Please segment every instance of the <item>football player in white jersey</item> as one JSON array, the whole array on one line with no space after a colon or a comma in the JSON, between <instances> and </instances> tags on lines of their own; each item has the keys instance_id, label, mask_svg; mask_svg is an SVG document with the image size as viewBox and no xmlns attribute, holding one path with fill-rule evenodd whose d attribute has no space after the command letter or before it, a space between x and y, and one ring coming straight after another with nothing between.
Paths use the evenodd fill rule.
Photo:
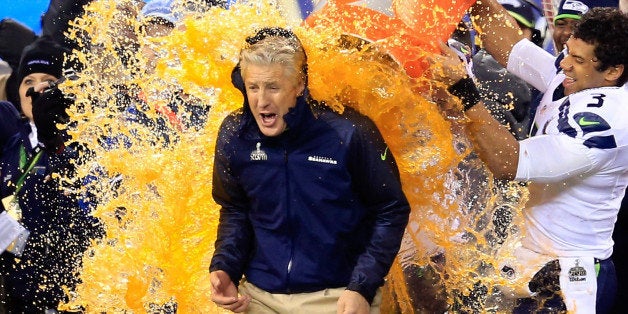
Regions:
<instances>
[{"instance_id":1,"label":"football player in white jersey","mask_svg":"<svg viewBox=\"0 0 628 314\"><path fill-rule=\"evenodd\" d=\"M535 115L531 138L518 141L494 119L481 102L473 81L465 73L455 53L444 48L442 58L435 58L449 70L435 73L436 78L451 84L449 92L460 99L469 120L467 131L476 151L496 178L529 182L530 196L523 213L525 223L521 245L507 263L497 265L504 273L517 275L521 287L503 290L518 299L514 313L568 311L572 313L608 313L615 299L617 284L615 269L610 257L613 251L612 231L628 184L628 21L628 15L615 8L594 8L585 14L559 56L555 57L524 38L498 2L494 0L481 0L472 7L472 15L480 29L484 47L503 65L545 94Z\"/></svg>"}]
</instances>

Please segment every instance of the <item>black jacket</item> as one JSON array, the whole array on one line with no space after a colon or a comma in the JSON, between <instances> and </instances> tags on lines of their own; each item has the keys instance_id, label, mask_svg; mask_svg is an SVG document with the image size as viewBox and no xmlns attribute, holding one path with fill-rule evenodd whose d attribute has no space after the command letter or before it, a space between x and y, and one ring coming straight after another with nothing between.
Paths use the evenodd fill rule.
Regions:
<instances>
[{"instance_id":1,"label":"black jacket","mask_svg":"<svg viewBox=\"0 0 628 314\"><path fill-rule=\"evenodd\" d=\"M17 195L22 213L21 223L30 233L21 259L6 251L0 254L0 275L4 277L6 292L9 298L8 307L16 313L40 313L49 308L55 308L65 296L65 289L72 289L78 281L76 272L81 260L82 253L101 230L98 221L79 205L78 195L74 193L64 193L59 184L59 180L49 178L53 173L71 177L73 169L73 161L77 160L78 151L72 146L65 149L63 153L53 154L42 152L39 158L35 158L37 152L31 145L28 137L31 129L27 121L18 126L19 130L4 145L0 160L0 172L2 176L2 183L0 187L0 196L4 198L15 193L17 182L32 160L34 165L25 177L22 187ZM0 211L5 209L0 204Z\"/></svg>"}]
</instances>

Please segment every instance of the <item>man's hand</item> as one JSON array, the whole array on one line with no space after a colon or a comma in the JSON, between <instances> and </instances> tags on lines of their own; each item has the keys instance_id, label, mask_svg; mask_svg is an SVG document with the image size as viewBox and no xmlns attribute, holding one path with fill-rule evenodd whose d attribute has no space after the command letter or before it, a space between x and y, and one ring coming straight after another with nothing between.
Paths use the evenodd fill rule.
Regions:
<instances>
[{"instance_id":1,"label":"man's hand","mask_svg":"<svg viewBox=\"0 0 628 314\"><path fill-rule=\"evenodd\" d=\"M340 297L338 301L338 305L337 314L370 314L370 306L366 299L359 293L355 291L349 290L345 290Z\"/></svg>"},{"instance_id":2,"label":"man's hand","mask_svg":"<svg viewBox=\"0 0 628 314\"><path fill-rule=\"evenodd\" d=\"M211 300L220 307L237 313L243 312L247 309L250 302L250 296L238 296L238 289L225 271L219 270L210 273L210 280L212 287L212 293Z\"/></svg>"},{"instance_id":3,"label":"man's hand","mask_svg":"<svg viewBox=\"0 0 628 314\"><path fill-rule=\"evenodd\" d=\"M445 84L449 93L459 98L462 104L462 110L465 112L482 101L481 96L472 77L471 68L464 65L464 61L460 58L465 58L446 45L441 43L442 54L438 55L434 55L429 59L432 64L428 72L434 81ZM446 111L452 109L442 105L442 99L434 100L439 104L442 110ZM439 98L444 98L440 95L435 95Z\"/></svg>"},{"instance_id":4,"label":"man's hand","mask_svg":"<svg viewBox=\"0 0 628 314\"><path fill-rule=\"evenodd\" d=\"M430 67L428 70L428 75L434 80L442 82L448 86L451 85L468 76L467 69L464 63L460 58L460 56L444 43L440 43L439 45L441 49L441 54L434 54L428 57L428 61L430 62Z\"/></svg>"}]
</instances>

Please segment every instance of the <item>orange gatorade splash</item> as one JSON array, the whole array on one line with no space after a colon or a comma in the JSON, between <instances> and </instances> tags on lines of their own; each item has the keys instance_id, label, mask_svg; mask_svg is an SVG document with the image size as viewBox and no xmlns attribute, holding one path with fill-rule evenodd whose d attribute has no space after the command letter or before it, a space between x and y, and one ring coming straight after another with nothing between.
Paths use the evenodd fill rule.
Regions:
<instances>
[{"instance_id":1,"label":"orange gatorade splash","mask_svg":"<svg viewBox=\"0 0 628 314\"><path fill-rule=\"evenodd\" d=\"M83 17L76 20L69 36L79 42L82 48L71 56L84 64L78 79L62 87L78 97L70 113L75 124L69 130L74 140L91 149L80 165L80 175L94 177L85 188L96 205L93 214L106 225L106 237L94 242L83 259L80 284L65 307L80 305L89 313L170 313L222 313L210 300L209 268L220 210L211 197L213 151L217 130L224 116L243 105L242 94L231 85L230 74L245 38L264 26L291 27L305 45L309 66L309 84L312 96L340 112L348 105L371 117L379 127L397 161L412 211L402 248L384 288L383 313L436 313L440 310L488 311L505 309L505 302L492 295L494 285L510 285L494 271L495 253L508 237L518 236L519 210L526 198L526 190L515 184L494 185L490 174L472 154L462 130L464 118L448 119L427 96L434 85L422 76L427 67L424 57L437 51L435 43L446 40L472 1L393 1L395 18L361 7L348 7L347 1L337 1L301 25L284 18L280 9L264 1L234 4L228 9L181 6L185 19L169 36L148 39L143 33L135 1L93 0ZM151 47L160 57L152 69L142 52L142 47ZM191 118L192 109L207 114L200 125ZM175 97L179 102L173 110L170 106ZM148 121L161 121L159 127L141 120Z\"/></svg>"},{"instance_id":2,"label":"orange gatorade splash","mask_svg":"<svg viewBox=\"0 0 628 314\"><path fill-rule=\"evenodd\" d=\"M330 0L319 11L314 13L307 18L307 24L314 27L321 26L326 29L340 28L342 32L355 35L372 41L376 41L402 65L408 75L414 78L420 78L428 66L424 58L427 53L437 53L440 49L437 43L446 41L452 33L466 11L476 0L424 0L420 1L404 0L392 1L391 7L384 11L372 9L368 5L370 1L338 0Z\"/></svg>"}]
</instances>

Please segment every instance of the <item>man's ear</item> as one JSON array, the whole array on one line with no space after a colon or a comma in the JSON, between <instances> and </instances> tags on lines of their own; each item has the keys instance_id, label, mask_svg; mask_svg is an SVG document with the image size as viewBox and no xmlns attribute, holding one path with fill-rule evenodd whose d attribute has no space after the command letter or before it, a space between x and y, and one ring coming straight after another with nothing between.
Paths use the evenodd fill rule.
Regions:
<instances>
[{"instance_id":1,"label":"man's ear","mask_svg":"<svg viewBox=\"0 0 628 314\"><path fill-rule=\"evenodd\" d=\"M606 70L605 79L609 81L616 82L622 75L626 70L623 64L619 64L621 65L611 66Z\"/></svg>"}]
</instances>

